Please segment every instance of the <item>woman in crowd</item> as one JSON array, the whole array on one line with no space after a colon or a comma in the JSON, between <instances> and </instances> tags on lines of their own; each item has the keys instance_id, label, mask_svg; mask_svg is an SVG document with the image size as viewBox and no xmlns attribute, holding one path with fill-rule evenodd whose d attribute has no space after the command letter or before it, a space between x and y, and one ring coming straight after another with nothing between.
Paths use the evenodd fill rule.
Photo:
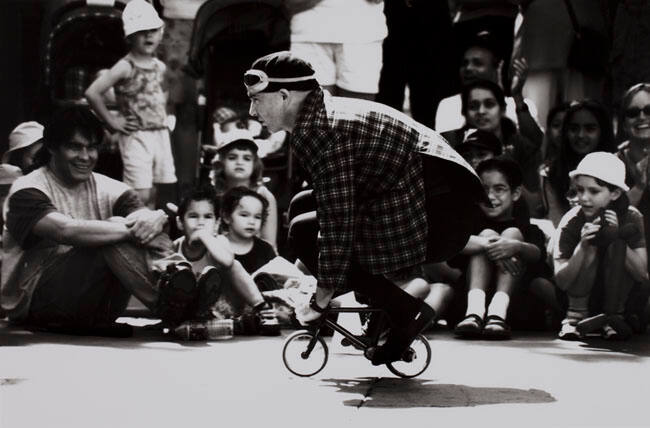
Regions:
<instances>
[{"instance_id":1,"label":"woman in crowd","mask_svg":"<svg viewBox=\"0 0 650 428\"><path fill-rule=\"evenodd\" d=\"M561 136L561 149L555 161L551 163L547 169L543 168L541 172L541 194L547 218L551 220L556 228L562 216L571 208L570 197L570 181L568 175L570 171L574 170L580 161L586 154L597 151L603 151L612 153L616 151L611 120L605 108L599 103L589 100L573 103L566 113Z\"/></svg>"},{"instance_id":2,"label":"woman in crowd","mask_svg":"<svg viewBox=\"0 0 650 428\"><path fill-rule=\"evenodd\" d=\"M463 141L463 136L467 130L473 128L489 132L497 136L502 144L502 152L517 162L524 172L524 198L533 214L537 208L537 199L534 194L539 189L539 182L536 172L541 162L540 149L543 133L526 136L519 132L515 124L505 116L506 103L503 91L499 85L487 80L479 80L464 87L461 94L462 102L462 112L466 119L466 124L463 128L443 133L444 137L455 147Z\"/></svg>"},{"instance_id":3,"label":"woman in crowd","mask_svg":"<svg viewBox=\"0 0 650 428\"><path fill-rule=\"evenodd\" d=\"M648 190L648 170L649 166L648 157L650 150L650 83L639 83L629 88L622 97L621 108L619 115L619 134L625 141L618 148L618 156L626 164L626 183L630 188L627 194L631 204L639 209L644 217L644 227L647 245L650 240L650 194Z\"/></svg>"}]
</instances>

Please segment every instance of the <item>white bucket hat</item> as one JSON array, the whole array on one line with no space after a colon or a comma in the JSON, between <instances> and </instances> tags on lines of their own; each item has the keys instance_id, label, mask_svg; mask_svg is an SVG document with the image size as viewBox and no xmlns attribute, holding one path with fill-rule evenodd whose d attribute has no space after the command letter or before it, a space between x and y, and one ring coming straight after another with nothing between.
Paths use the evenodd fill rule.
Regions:
<instances>
[{"instance_id":1,"label":"white bucket hat","mask_svg":"<svg viewBox=\"0 0 650 428\"><path fill-rule=\"evenodd\" d=\"M158 14L152 5L144 0L131 0L125 7L122 14L123 25L125 36L141 31L161 28L165 24L160 18Z\"/></svg>"},{"instance_id":2,"label":"white bucket hat","mask_svg":"<svg viewBox=\"0 0 650 428\"><path fill-rule=\"evenodd\" d=\"M253 135L250 130L246 129L235 128L228 132L222 133L219 136L215 135L216 139L217 147L217 152L223 152L223 150L235 143L244 143L250 146L251 150L257 154L258 148Z\"/></svg>"},{"instance_id":3,"label":"white bucket hat","mask_svg":"<svg viewBox=\"0 0 650 428\"><path fill-rule=\"evenodd\" d=\"M569 173L570 178L580 175L584 175L599 179L607 183L618 187L627 192L629 188L625 183L626 170L625 165L616 155L606 152L593 152L588 154L581 160L576 169Z\"/></svg>"},{"instance_id":4,"label":"white bucket hat","mask_svg":"<svg viewBox=\"0 0 650 428\"><path fill-rule=\"evenodd\" d=\"M25 122L18 125L9 135L8 150L2 155L2 162L7 163L11 155L11 152L28 147L44 138L43 137L44 127L40 123L33 121Z\"/></svg>"}]
</instances>

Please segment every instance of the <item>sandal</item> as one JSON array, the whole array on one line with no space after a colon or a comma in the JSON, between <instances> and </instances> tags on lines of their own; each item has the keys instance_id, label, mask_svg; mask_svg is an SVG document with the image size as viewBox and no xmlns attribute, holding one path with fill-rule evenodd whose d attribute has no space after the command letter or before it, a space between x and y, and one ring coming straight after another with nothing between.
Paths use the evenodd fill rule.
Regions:
<instances>
[{"instance_id":1,"label":"sandal","mask_svg":"<svg viewBox=\"0 0 650 428\"><path fill-rule=\"evenodd\" d=\"M458 323L454 329L454 333L458 336L462 338L475 338L480 337L483 331L483 319L479 315L475 314L467 314L465 318Z\"/></svg>"},{"instance_id":2,"label":"sandal","mask_svg":"<svg viewBox=\"0 0 650 428\"><path fill-rule=\"evenodd\" d=\"M490 339L503 340L511 338L511 329L504 319L499 316L495 315L489 315L486 319L485 327L484 325L483 330L483 337Z\"/></svg>"},{"instance_id":3,"label":"sandal","mask_svg":"<svg viewBox=\"0 0 650 428\"><path fill-rule=\"evenodd\" d=\"M616 333L616 336L609 340L625 340L629 339L633 335L633 331L629 324L627 323L622 315L614 314L616 315L609 315L607 318L607 325L611 327Z\"/></svg>"}]
</instances>

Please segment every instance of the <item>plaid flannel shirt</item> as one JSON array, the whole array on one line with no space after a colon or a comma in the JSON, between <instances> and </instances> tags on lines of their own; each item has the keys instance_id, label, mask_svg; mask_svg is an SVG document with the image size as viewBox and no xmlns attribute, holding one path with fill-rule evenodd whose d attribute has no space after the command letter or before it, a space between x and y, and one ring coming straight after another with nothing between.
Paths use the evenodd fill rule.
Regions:
<instances>
[{"instance_id":1,"label":"plaid flannel shirt","mask_svg":"<svg viewBox=\"0 0 650 428\"><path fill-rule=\"evenodd\" d=\"M350 260L355 257L362 267L374 274L388 274L424 262L427 248L427 224L421 154L436 156L459 164L473 172L471 168L445 141L441 136L398 111L377 103L347 98L325 97L321 89L311 92L305 100L297 119L291 138L292 149L298 161L310 177L317 205L317 213L320 228L318 270L317 274L319 287L334 289L344 287Z\"/></svg>"}]
</instances>

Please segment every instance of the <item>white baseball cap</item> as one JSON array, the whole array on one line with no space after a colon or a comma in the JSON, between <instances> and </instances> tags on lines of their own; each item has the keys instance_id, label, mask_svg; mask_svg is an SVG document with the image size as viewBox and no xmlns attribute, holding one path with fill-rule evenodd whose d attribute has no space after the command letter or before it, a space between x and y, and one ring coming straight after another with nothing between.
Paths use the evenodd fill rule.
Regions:
<instances>
[{"instance_id":1,"label":"white baseball cap","mask_svg":"<svg viewBox=\"0 0 650 428\"><path fill-rule=\"evenodd\" d=\"M43 137L44 127L40 123L33 121L25 122L18 125L9 135L8 150L2 155L2 162L7 163L11 155L11 152L28 147L44 138Z\"/></svg>"},{"instance_id":2,"label":"white baseball cap","mask_svg":"<svg viewBox=\"0 0 650 428\"><path fill-rule=\"evenodd\" d=\"M125 7L122 13L122 19L125 36L141 31L161 28L164 24L164 23L152 5L144 0L131 0Z\"/></svg>"},{"instance_id":3,"label":"white baseball cap","mask_svg":"<svg viewBox=\"0 0 650 428\"><path fill-rule=\"evenodd\" d=\"M244 143L248 145L254 153L257 153L258 147L256 143L253 135L251 131L247 129L234 128L234 129L216 136L217 141L217 150L221 152L228 147L235 143Z\"/></svg>"},{"instance_id":4,"label":"white baseball cap","mask_svg":"<svg viewBox=\"0 0 650 428\"><path fill-rule=\"evenodd\" d=\"M570 178L580 175L584 175L599 179L607 183L618 187L627 192L629 189L625 182L626 171L624 162L615 155L607 152L593 152L588 154L581 160L576 169L569 173Z\"/></svg>"}]
</instances>

